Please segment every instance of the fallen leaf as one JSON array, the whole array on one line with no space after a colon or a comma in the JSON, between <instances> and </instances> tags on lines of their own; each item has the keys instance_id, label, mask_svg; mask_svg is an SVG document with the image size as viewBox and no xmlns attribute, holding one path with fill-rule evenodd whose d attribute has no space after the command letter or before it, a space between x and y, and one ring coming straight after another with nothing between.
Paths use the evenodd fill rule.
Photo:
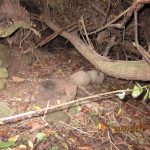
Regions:
<instances>
[{"instance_id":1,"label":"fallen leaf","mask_svg":"<svg viewBox=\"0 0 150 150\"><path fill-rule=\"evenodd\" d=\"M17 83L25 81L25 80L26 79L22 78L16 76L12 76L14 77L10 78L14 81L12 82L17 82Z\"/></svg>"},{"instance_id":2,"label":"fallen leaf","mask_svg":"<svg viewBox=\"0 0 150 150\"><path fill-rule=\"evenodd\" d=\"M41 107L35 104L34 105L34 109L36 110L40 110L41 108Z\"/></svg>"},{"instance_id":3,"label":"fallen leaf","mask_svg":"<svg viewBox=\"0 0 150 150\"><path fill-rule=\"evenodd\" d=\"M27 123L27 126L31 127L32 129L36 129L40 127L42 125L37 121L31 121Z\"/></svg>"},{"instance_id":4,"label":"fallen leaf","mask_svg":"<svg viewBox=\"0 0 150 150\"><path fill-rule=\"evenodd\" d=\"M98 129L104 131L109 128L107 126L107 125L102 123L101 122L98 126Z\"/></svg>"},{"instance_id":5,"label":"fallen leaf","mask_svg":"<svg viewBox=\"0 0 150 150\"><path fill-rule=\"evenodd\" d=\"M13 136L9 138L8 139L9 142L16 142L18 140L19 136L20 135L16 135L14 136Z\"/></svg>"},{"instance_id":6,"label":"fallen leaf","mask_svg":"<svg viewBox=\"0 0 150 150\"><path fill-rule=\"evenodd\" d=\"M7 137L7 135L9 131L9 129L7 128L4 128L0 129L0 137Z\"/></svg>"},{"instance_id":7,"label":"fallen leaf","mask_svg":"<svg viewBox=\"0 0 150 150\"><path fill-rule=\"evenodd\" d=\"M32 141L28 140L28 144L31 149L33 149L34 145L33 145Z\"/></svg>"},{"instance_id":8,"label":"fallen leaf","mask_svg":"<svg viewBox=\"0 0 150 150\"><path fill-rule=\"evenodd\" d=\"M120 107L117 113L118 117L119 116L123 114L123 109L121 108Z\"/></svg>"},{"instance_id":9,"label":"fallen leaf","mask_svg":"<svg viewBox=\"0 0 150 150\"><path fill-rule=\"evenodd\" d=\"M91 109L82 107L81 112L87 113L91 112Z\"/></svg>"},{"instance_id":10,"label":"fallen leaf","mask_svg":"<svg viewBox=\"0 0 150 150\"><path fill-rule=\"evenodd\" d=\"M52 130L50 129L46 129L48 128L44 129L42 132L47 136L45 137L49 137L52 132Z\"/></svg>"}]
</instances>

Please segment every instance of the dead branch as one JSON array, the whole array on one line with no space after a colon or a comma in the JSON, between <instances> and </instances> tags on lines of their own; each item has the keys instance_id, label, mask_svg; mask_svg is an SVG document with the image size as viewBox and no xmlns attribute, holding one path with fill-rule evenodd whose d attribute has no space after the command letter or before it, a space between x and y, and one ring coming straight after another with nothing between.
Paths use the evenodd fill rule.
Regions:
<instances>
[{"instance_id":1,"label":"dead branch","mask_svg":"<svg viewBox=\"0 0 150 150\"><path fill-rule=\"evenodd\" d=\"M141 47L138 40L138 24L137 15L137 11L134 12L135 26L135 46L140 54L142 55L146 62L150 65L150 56L144 49L143 47L142 49L142 45Z\"/></svg>"},{"instance_id":2,"label":"dead branch","mask_svg":"<svg viewBox=\"0 0 150 150\"><path fill-rule=\"evenodd\" d=\"M113 26L117 28L122 28L122 25L121 24L117 24L113 25L113 23L117 22L118 20L130 10L130 7L127 9L119 15L114 19L104 26L96 30L89 33L87 34L90 35L95 34L103 30L105 30L105 29L110 27Z\"/></svg>"},{"instance_id":3,"label":"dead branch","mask_svg":"<svg viewBox=\"0 0 150 150\"><path fill-rule=\"evenodd\" d=\"M75 106L80 104L84 104L89 102L89 99L91 103L93 101L97 101L93 98L99 98L103 96L115 94L117 93L128 92L133 91L131 90L118 90L116 91L115 91L104 93L93 95L87 97L76 99L78 100L73 100L68 102L53 106L44 108L36 111L32 111L20 114L13 116L6 117L4 118L0 118L0 121L2 125L5 123L10 123L23 120L29 118L35 117L38 116L43 115L47 112L48 113L55 112L60 110L65 109L72 105ZM143 88L148 87L150 86L149 84L148 86L144 86Z\"/></svg>"},{"instance_id":4,"label":"dead branch","mask_svg":"<svg viewBox=\"0 0 150 150\"><path fill-rule=\"evenodd\" d=\"M142 61L113 61L102 56L97 53L88 46L76 35L72 33L65 31L64 30L61 34L61 36L62 36L71 42L78 51L88 60L98 69L106 74L117 78L121 78L131 80L139 80L150 81L150 75L149 77L150 71L150 67L146 62ZM49 10L46 3L45 4L44 9L45 11L43 15L45 18L45 22L50 28L56 32L60 31L61 28L60 28L54 24L53 23L50 19L49 12ZM127 11L128 10L124 11L127 12ZM110 25L109 23L108 27ZM121 14L120 16L122 16Z\"/></svg>"},{"instance_id":5,"label":"dead branch","mask_svg":"<svg viewBox=\"0 0 150 150\"><path fill-rule=\"evenodd\" d=\"M59 35L60 35L63 29L62 29L58 32L56 32L49 36L45 39L35 46L35 48L41 47L45 45L45 44L49 42L55 38Z\"/></svg>"}]
</instances>

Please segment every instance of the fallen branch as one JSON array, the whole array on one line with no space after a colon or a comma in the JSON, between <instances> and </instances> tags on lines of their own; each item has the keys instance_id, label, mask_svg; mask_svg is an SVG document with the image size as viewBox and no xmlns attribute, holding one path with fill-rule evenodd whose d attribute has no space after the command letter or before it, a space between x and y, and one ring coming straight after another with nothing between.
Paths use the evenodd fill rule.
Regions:
<instances>
[{"instance_id":1,"label":"fallen branch","mask_svg":"<svg viewBox=\"0 0 150 150\"><path fill-rule=\"evenodd\" d=\"M85 43L77 34L63 30L61 34L61 35L69 41L70 41L73 46L89 61L99 70L106 74L114 77L119 78L130 80L135 80L150 81L150 67L146 62L142 61L126 61L112 60L104 57L100 55ZM56 32L61 30L61 28L55 24L50 20L49 9L46 3L44 3L44 11L45 9L43 16L45 17L43 21L47 24L47 26Z\"/></svg>"},{"instance_id":2,"label":"fallen branch","mask_svg":"<svg viewBox=\"0 0 150 150\"><path fill-rule=\"evenodd\" d=\"M1 118L0 120L0 124L16 122L17 121L23 120L25 119L34 117L42 115L46 113L50 113L62 110L63 109L65 109L72 105L75 106L80 104L84 104L89 102L89 99L91 103L92 102L97 101L93 98L99 98L99 97L113 94L125 92L130 92L134 90L132 89L128 89L126 90L118 90L110 92L98 94L82 98L76 99L78 100L73 100L68 102L53 106L44 108L36 111L32 111L20 114L14 116L10 116L5 118ZM150 86L150 85L148 85L143 87L141 88L149 88Z\"/></svg>"}]
</instances>

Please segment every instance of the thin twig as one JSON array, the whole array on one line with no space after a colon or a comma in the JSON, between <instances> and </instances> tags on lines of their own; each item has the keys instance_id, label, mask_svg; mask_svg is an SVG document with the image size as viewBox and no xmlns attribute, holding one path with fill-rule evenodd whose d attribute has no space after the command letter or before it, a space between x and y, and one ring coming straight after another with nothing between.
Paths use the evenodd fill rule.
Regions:
<instances>
[{"instance_id":1,"label":"thin twig","mask_svg":"<svg viewBox=\"0 0 150 150\"><path fill-rule=\"evenodd\" d=\"M60 121L61 124L62 122L62 124L72 128L80 132L81 133L85 134L89 136L92 136L90 134L79 129L70 125L65 123L65 122Z\"/></svg>"},{"instance_id":2,"label":"thin twig","mask_svg":"<svg viewBox=\"0 0 150 150\"><path fill-rule=\"evenodd\" d=\"M106 132L108 133L108 137L110 142L110 149L113 150L112 145L118 150L119 150L117 146L113 143L111 139L109 130Z\"/></svg>"},{"instance_id":3,"label":"thin twig","mask_svg":"<svg viewBox=\"0 0 150 150\"><path fill-rule=\"evenodd\" d=\"M137 15L137 11L134 12L135 26L135 47L136 47L138 51L149 65L150 65L150 55L146 52L142 46L140 46L138 38L138 24Z\"/></svg>"},{"instance_id":4,"label":"thin twig","mask_svg":"<svg viewBox=\"0 0 150 150\"><path fill-rule=\"evenodd\" d=\"M20 48L22 48L22 44L26 38L30 35L31 31L30 29L26 36L22 39L19 45Z\"/></svg>"},{"instance_id":5,"label":"thin twig","mask_svg":"<svg viewBox=\"0 0 150 150\"><path fill-rule=\"evenodd\" d=\"M89 33L88 34L88 35L95 34L111 26L111 24L115 23L117 21L130 10L130 7L127 9L119 15L114 19L104 26L96 30Z\"/></svg>"},{"instance_id":6,"label":"thin twig","mask_svg":"<svg viewBox=\"0 0 150 150\"><path fill-rule=\"evenodd\" d=\"M81 17L80 23L81 23L83 27L84 33L86 37L87 42L89 46L93 51L94 49L94 47L91 42L88 36L87 32L84 21L83 17Z\"/></svg>"},{"instance_id":7,"label":"thin twig","mask_svg":"<svg viewBox=\"0 0 150 150\"><path fill-rule=\"evenodd\" d=\"M14 116L10 116L5 118L1 118L0 120L0 124L2 124L10 122L18 121L22 119L29 118L36 116L42 115L47 109L49 113L52 112L67 108L71 105L84 104L89 102L90 99L91 102L96 100L93 98L96 98L107 95L116 94L116 93L129 92L133 91L133 89L128 89L130 90L126 89L128 90L119 90L103 93L90 96L77 99L78 100L73 100L68 102L53 106L47 108L47 107L36 111L32 111L20 114ZM148 86L143 86L142 88L150 87L150 85L146 85Z\"/></svg>"}]
</instances>

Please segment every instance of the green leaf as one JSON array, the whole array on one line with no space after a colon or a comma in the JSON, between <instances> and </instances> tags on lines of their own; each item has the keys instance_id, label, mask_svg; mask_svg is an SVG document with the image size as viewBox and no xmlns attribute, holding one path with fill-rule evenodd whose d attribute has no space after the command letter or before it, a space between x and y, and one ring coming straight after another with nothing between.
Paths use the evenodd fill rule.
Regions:
<instances>
[{"instance_id":1,"label":"green leaf","mask_svg":"<svg viewBox=\"0 0 150 150\"><path fill-rule=\"evenodd\" d=\"M116 94L119 98L119 99L123 100L125 97L125 92L120 93Z\"/></svg>"},{"instance_id":2,"label":"green leaf","mask_svg":"<svg viewBox=\"0 0 150 150\"><path fill-rule=\"evenodd\" d=\"M53 146L48 150L59 150L58 146Z\"/></svg>"},{"instance_id":3,"label":"green leaf","mask_svg":"<svg viewBox=\"0 0 150 150\"><path fill-rule=\"evenodd\" d=\"M114 123L114 121L109 121L107 124L112 127L112 126Z\"/></svg>"},{"instance_id":4,"label":"green leaf","mask_svg":"<svg viewBox=\"0 0 150 150\"><path fill-rule=\"evenodd\" d=\"M136 85L135 85L132 92L132 97L134 98L138 98L136 97L140 96L143 91L142 87L138 84Z\"/></svg>"},{"instance_id":5,"label":"green leaf","mask_svg":"<svg viewBox=\"0 0 150 150\"><path fill-rule=\"evenodd\" d=\"M39 140L37 141L45 141L47 138L45 133L40 132L36 134L38 135L35 137Z\"/></svg>"},{"instance_id":6,"label":"green leaf","mask_svg":"<svg viewBox=\"0 0 150 150\"><path fill-rule=\"evenodd\" d=\"M8 148L12 146L15 146L16 145L15 142L12 141L8 142L4 142L0 141L0 149Z\"/></svg>"}]
</instances>

